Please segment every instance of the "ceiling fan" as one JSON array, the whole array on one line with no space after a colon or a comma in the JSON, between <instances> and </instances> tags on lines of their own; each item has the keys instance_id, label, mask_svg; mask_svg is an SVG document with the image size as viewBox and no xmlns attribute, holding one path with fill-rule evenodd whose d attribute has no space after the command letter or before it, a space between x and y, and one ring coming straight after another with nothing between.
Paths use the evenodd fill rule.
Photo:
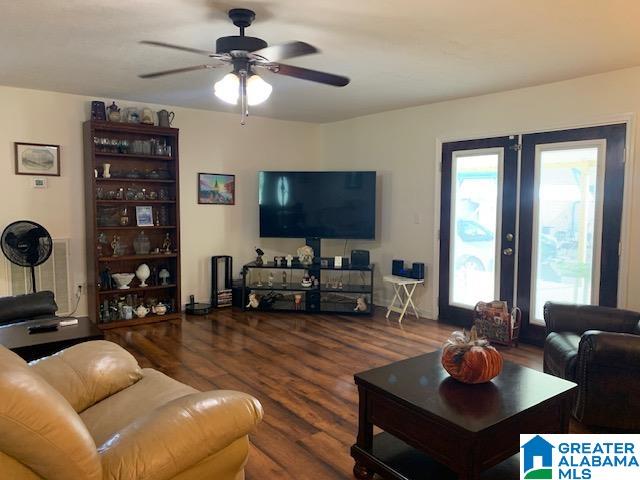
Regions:
<instances>
[{"instance_id":1,"label":"ceiling fan","mask_svg":"<svg viewBox=\"0 0 640 480\"><path fill-rule=\"evenodd\" d=\"M251 10L238 8L228 11L229 18L240 31L240 35L217 38L215 52L154 41L140 41L144 44L169 48L209 56L214 62L140 75L140 78L154 78L162 76L198 70L211 69L227 64L233 66L233 71L227 74L214 85L214 92L217 97L230 104L237 105L239 99L241 106L241 124L245 125L245 120L248 115L248 107L262 103L271 95L272 87L257 74L256 70L264 69L274 73L338 87L346 86L350 80L346 77L329 73L283 64L281 60L317 53L318 49L307 43L298 41L278 45L268 46L266 41L255 37L245 36L245 29L250 26L255 19L255 13Z\"/></svg>"}]
</instances>

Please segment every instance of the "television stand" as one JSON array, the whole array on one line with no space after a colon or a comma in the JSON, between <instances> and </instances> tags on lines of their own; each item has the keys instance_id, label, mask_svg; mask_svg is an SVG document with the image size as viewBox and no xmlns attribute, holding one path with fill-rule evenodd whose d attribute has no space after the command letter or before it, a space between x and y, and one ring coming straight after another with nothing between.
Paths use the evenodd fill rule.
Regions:
<instances>
[{"instance_id":1,"label":"television stand","mask_svg":"<svg viewBox=\"0 0 640 480\"><path fill-rule=\"evenodd\" d=\"M273 262L266 262L261 265L251 262L242 267L242 286L243 310L278 311L288 312L369 315L373 312L374 265L363 267L352 267L334 268L328 260L319 260L310 265L304 265L295 260L289 268L284 260L279 267ZM300 283L306 271L320 280L318 286L304 287ZM248 307L248 297L252 292L261 299L258 308ZM356 309L358 297L366 299L366 309L363 311Z\"/></svg>"}]
</instances>

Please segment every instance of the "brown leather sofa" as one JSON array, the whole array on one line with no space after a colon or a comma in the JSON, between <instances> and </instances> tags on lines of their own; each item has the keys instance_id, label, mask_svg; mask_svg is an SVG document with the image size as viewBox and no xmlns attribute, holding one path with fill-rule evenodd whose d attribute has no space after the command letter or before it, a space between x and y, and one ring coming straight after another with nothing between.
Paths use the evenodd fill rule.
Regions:
<instances>
[{"instance_id":1,"label":"brown leather sofa","mask_svg":"<svg viewBox=\"0 0 640 480\"><path fill-rule=\"evenodd\" d=\"M640 431L640 313L612 308L595 306L583 306L548 303L543 308L547 334L544 349L544 372L578 383L578 387L573 412L575 418L586 425L619 430Z\"/></svg>"},{"instance_id":2,"label":"brown leather sofa","mask_svg":"<svg viewBox=\"0 0 640 480\"><path fill-rule=\"evenodd\" d=\"M0 347L0 478L16 480L193 480L197 479L242 480L249 447L248 436L262 419L262 407L256 399L244 393L229 391L200 392L153 369L141 369L133 356L117 345L106 341L94 341L80 344L29 364L4 347Z\"/></svg>"}]
</instances>

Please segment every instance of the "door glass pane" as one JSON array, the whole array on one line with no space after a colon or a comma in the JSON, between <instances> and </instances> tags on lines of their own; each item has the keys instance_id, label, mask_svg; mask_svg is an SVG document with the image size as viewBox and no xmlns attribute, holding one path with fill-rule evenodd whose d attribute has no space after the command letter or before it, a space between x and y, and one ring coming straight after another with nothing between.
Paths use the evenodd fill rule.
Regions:
<instances>
[{"instance_id":1,"label":"door glass pane","mask_svg":"<svg viewBox=\"0 0 640 480\"><path fill-rule=\"evenodd\" d=\"M599 146L589 147L543 150L538 152L538 177L533 239L532 304L536 306L531 321L543 325L543 304L548 301L553 301L577 304L589 304L598 299L592 298L592 286L597 237L596 206L598 195L598 168Z\"/></svg>"},{"instance_id":2,"label":"door glass pane","mask_svg":"<svg viewBox=\"0 0 640 480\"><path fill-rule=\"evenodd\" d=\"M450 304L459 306L472 308L479 300L488 301L496 299L496 240L499 236L498 210L500 201L501 167L501 152L482 154L454 154L452 169L452 195L450 275Z\"/></svg>"}]
</instances>

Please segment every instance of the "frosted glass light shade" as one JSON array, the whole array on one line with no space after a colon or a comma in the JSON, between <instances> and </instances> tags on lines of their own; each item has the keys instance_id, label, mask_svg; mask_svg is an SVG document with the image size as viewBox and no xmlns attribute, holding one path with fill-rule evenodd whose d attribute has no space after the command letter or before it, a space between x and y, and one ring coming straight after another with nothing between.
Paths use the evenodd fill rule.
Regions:
<instances>
[{"instance_id":1,"label":"frosted glass light shade","mask_svg":"<svg viewBox=\"0 0 640 480\"><path fill-rule=\"evenodd\" d=\"M250 106L257 105L267 100L272 92L272 86L265 81L257 74L252 74L247 81L247 101Z\"/></svg>"},{"instance_id":2,"label":"frosted glass light shade","mask_svg":"<svg viewBox=\"0 0 640 480\"><path fill-rule=\"evenodd\" d=\"M223 101L230 104L235 105L237 104L239 96L239 88L240 82L238 76L234 73L228 73L219 81L214 84L214 92L216 96Z\"/></svg>"}]
</instances>

